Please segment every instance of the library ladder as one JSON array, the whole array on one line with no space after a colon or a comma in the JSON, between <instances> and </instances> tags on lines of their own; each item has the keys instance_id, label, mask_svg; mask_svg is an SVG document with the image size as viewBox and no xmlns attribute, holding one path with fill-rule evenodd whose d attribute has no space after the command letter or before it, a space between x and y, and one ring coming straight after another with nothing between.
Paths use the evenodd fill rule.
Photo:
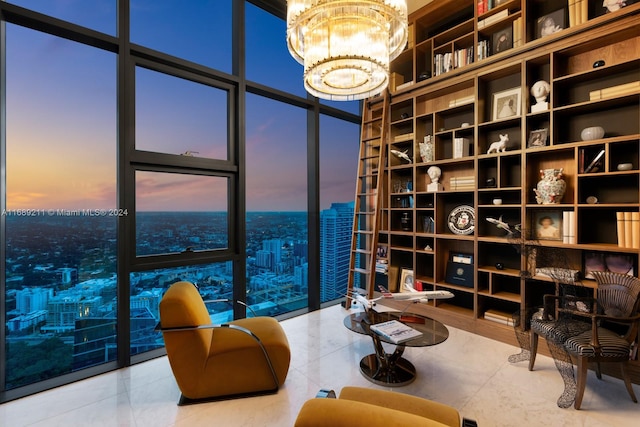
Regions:
<instances>
[{"instance_id":1,"label":"library ladder","mask_svg":"<svg viewBox=\"0 0 640 427\"><path fill-rule=\"evenodd\" d=\"M375 284L378 238L383 192L378 190L384 185L383 172L387 155L387 141L390 95L386 90L382 100L378 98L371 99L364 102L355 199L347 295L357 292L372 299ZM352 298L346 298L345 307L350 309Z\"/></svg>"}]
</instances>

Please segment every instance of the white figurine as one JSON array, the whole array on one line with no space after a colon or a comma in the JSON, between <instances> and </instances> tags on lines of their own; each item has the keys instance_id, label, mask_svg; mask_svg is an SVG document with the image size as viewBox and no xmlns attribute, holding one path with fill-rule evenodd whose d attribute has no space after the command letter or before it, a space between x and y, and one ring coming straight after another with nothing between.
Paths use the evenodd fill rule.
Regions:
<instances>
[{"instance_id":1,"label":"white figurine","mask_svg":"<svg viewBox=\"0 0 640 427\"><path fill-rule=\"evenodd\" d=\"M505 135L500 134L499 136L500 140L496 142L491 143L491 144L487 152L487 154L489 154L493 152L497 153L506 151L506 145L509 140L508 134L503 134Z\"/></svg>"},{"instance_id":2,"label":"white figurine","mask_svg":"<svg viewBox=\"0 0 640 427\"><path fill-rule=\"evenodd\" d=\"M408 155L408 150L401 152L400 151L391 149L390 152L397 157L402 159L408 162L408 163L412 163L412 161L410 157Z\"/></svg>"},{"instance_id":3,"label":"white figurine","mask_svg":"<svg viewBox=\"0 0 640 427\"><path fill-rule=\"evenodd\" d=\"M442 186L439 182L442 172L440 168L436 166L431 166L427 171L428 176L431 180L431 183L427 185L427 192L433 192L442 191Z\"/></svg>"},{"instance_id":4,"label":"white figurine","mask_svg":"<svg viewBox=\"0 0 640 427\"><path fill-rule=\"evenodd\" d=\"M536 99L536 104L531 106L531 112L544 111L548 109L548 105L547 98L550 92L550 87L549 83L543 80L535 82L531 88L531 92L532 96Z\"/></svg>"},{"instance_id":5,"label":"white figurine","mask_svg":"<svg viewBox=\"0 0 640 427\"><path fill-rule=\"evenodd\" d=\"M625 0L604 0L602 6L607 8L609 12L614 12L619 10L623 7L627 5L626 4Z\"/></svg>"}]
</instances>

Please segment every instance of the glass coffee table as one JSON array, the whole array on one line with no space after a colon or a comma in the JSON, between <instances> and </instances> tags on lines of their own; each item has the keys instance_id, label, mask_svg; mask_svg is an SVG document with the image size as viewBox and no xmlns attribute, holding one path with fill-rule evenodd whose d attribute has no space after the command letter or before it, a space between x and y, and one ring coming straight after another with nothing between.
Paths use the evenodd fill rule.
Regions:
<instances>
[{"instance_id":1,"label":"glass coffee table","mask_svg":"<svg viewBox=\"0 0 640 427\"><path fill-rule=\"evenodd\" d=\"M415 314L405 314L401 317L401 312L385 312L379 313L372 310L368 312L362 312L354 313L346 317L343 322L346 327L354 332L370 336L373 341L375 352L362 358L360 362L360 370L364 377L376 384L384 386L397 387L406 385L414 381L416 376L416 370L413 364L404 358L402 356L406 347L422 347L440 344L448 338L449 332L445 325L438 321L427 317ZM370 330L370 325L384 322L390 320L399 320L409 326L422 332L422 336L397 344ZM395 346L394 351L388 354L383 346L383 342Z\"/></svg>"}]
</instances>

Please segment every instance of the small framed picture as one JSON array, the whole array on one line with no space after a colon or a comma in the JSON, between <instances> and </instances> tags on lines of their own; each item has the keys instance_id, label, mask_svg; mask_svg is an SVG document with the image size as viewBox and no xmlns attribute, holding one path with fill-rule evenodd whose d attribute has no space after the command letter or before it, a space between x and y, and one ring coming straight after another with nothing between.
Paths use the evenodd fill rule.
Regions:
<instances>
[{"instance_id":1,"label":"small framed picture","mask_svg":"<svg viewBox=\"0 0 640 427\"><path fill-rule=\"evenodd\" d=\"M401 292L409 292L415 289L414 284L414 277L413 270L403 268L401 271L400 289L398 290Z\"/></svg>"},{"instance_id":2,"label":"small framed picture","mask_svg":"<svg viewBox=\"0 0 640 427\"><path fill-rule=\"evenodd\" d=\"M560 9L555 11L541 17L537 19L536 26L536 32L537 38L544 37L555 33L565 28L566 26L565 9Z\"/></svg>"},{"instance_id":3,"label":"small framed picture","mask_svg":"<svg viewBox=\"0 0 640 427\"><path fill-rule=\"evenodd\" d=\"M622 274L635 275L634 256L627 254L623 254L586 251L585 251L583 256L584 258L584 277L587 279L594 279L594 277L591 273L595 271L609 271Z\"/></svg>"},{"instance_id":4,"label":"small framed picture","mask_svg":"<svg viewBox=\"0 0 640 427\"><path fill-rule=\"evenodd\" d=\"M518 116L521 114L521 88L518 87L495 93L493 96L493 102L492 106L493 108L492 119L495 120Z\"/></svg>"},{"instance_id":5,"label":"small framed picture","mask_svg":"<svg viewBox=\"0 0 640 427\"><path fill-rule=\"evenodd\" d=\"M497 32L492 35L492 54L500 53L512 48L513 46L513 32L512 25L506 28Z\"/></svg>"},{"instance_id":6,"label":"small framed picture","mask_svg":"<svg viewBox=\"0 0 640 427\"><path fill-rule=\"evenodd\" d=\"M528 148L535 147L547 146L548 129L544 128L542 129L534 130L530 132L528 142Z\"/></svg>"},{"instance_id":7,"label":"small framed picture","mask_svg":"<svg viewBox=\"0 0 640 427\"><path fill-rule=\"evenodd\" d=\"M532 228L535 232L534 237L541 240L562 240L562 232L563 226L562 211L554 210L542 210L534 212Z\"/></svg>"}]
</instances>

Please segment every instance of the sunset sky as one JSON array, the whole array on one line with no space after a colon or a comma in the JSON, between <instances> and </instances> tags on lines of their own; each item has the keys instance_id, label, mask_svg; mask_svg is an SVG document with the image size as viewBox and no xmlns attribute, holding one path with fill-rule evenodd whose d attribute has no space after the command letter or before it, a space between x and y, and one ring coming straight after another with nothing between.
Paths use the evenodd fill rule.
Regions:
<instances>
[{"instance_id":1,"label":"sunset sky","mask_svg":"<svg viewBox=\"0 0 640 427\"><path fill-rule=\"evenodd\" d=\"M115 207L117 122L116 79L117 55L7 23L7 208L12 209L94 209ZM136 143L138 149L178 154L190 150L203 157L226 158L226 93L222 90L138 68L136 72ZM306 114L303 110L249 94L247 98L247 210L306 210ZM230 31L227 0L188 2L200 6L183 16L175 6L179 1L140 0L132 3L132 40L141 44L230 72L230 35L219 37L220 28ZM247 71L249 79L302 95L302 67L289 56L285 43L285 23L247 4ZM226 210L226 186L222 178L180 176L145 172L137 174L137 201L139 210L197 210ZM321 202L323 210L333 203L353 200L356 170L359 126L323 117L321 138ZM115 34L115 1L47 0L21 0L18 4L111 34ZM220 23L217 30L211 19ZM355 113L354 104L347 108Z\"/></svg>"}]
</instances>

